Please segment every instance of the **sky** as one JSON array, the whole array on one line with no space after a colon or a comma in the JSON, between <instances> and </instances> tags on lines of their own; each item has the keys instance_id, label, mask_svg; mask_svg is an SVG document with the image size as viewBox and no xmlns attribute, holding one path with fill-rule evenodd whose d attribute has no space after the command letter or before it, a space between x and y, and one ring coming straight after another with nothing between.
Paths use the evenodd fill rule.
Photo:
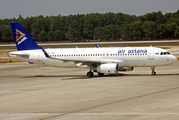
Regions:
<instances>
[{"instance_id":1,"label":"sky","mask_svg":"<svg viewBox=\"0 0 179 120\"><path fill-rule=\"evenodd\" d=\"M139 15L143 15L147 13L162 11L163 14L170 12L176 12L179 8L179 0L0 0L0 19L13 18L18 18L20 14L23 18L34 16L40 16L38 15L48 16L58 16L56 15L60 14L63 16L78 14L97 13L105 13L110 11L111 12L117 13L119 12L127 14L139 16Z\"/></svg>"}]
</instances>

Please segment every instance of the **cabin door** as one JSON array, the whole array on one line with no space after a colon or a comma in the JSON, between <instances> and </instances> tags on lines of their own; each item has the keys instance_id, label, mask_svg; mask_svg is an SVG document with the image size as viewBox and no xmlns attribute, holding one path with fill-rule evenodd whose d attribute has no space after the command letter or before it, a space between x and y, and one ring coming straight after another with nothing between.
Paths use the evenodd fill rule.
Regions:
<instances>
[{"instance_id":1,"label":"cabin door","mask_svg":"<svg viewBox=\"0 0 179 120\"><path fill-rule=\"evenodd\" d=\"M155 50L151 49L149 51L148 59L150 60L154 60L154 51Z\"/></svg>"}]
</instances>

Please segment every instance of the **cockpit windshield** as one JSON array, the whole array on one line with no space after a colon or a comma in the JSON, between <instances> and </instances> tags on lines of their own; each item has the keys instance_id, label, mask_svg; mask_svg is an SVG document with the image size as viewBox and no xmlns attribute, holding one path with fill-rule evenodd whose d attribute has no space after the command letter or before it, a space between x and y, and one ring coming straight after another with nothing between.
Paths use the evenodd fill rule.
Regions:
<instances>
[{"instance_id":1,"label":"cockpit windshield","mask_svg":"<svg viewBox=\"0 0 179 120\"><path fill-rule=\"evenodd\" d=\"M170 55L170 53L168 52L161 52L160 55Z\"/></svg>"}]
</instances>

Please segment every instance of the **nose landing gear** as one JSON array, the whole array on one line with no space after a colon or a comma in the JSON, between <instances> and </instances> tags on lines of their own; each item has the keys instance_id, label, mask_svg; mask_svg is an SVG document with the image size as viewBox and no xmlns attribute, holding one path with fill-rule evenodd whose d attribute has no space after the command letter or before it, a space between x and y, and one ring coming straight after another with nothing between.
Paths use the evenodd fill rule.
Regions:
<instances>
[{"instance_id":1,"label":"nose landing gear","mask_svg":"<svg viewBox=\"0 0 179 120\"><path fill-rule=\"evenodd\" d=\"M151 67L152 72L151 75L156 75L155 68L156 67Z\"/></svg>"}]
</instances>

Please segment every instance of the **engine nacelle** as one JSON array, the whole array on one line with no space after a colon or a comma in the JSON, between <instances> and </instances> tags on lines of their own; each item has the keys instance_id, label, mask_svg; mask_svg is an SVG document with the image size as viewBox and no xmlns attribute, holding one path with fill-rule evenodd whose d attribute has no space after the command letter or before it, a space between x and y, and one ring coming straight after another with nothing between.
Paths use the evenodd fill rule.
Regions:
<instances>
[{"instance_id":1,"label":"engine nacelle","mask_svg":"<svg viewBox=\"0 0 179 120\"><path fill-rule=\"evenodd\" d=\"M114 63L110 63L112 64L104 64L98 65L96 71L99 73L117 73L118 71L118 64Z\"/></svg>"},{"instance_id":2,"label":"engine nacelle","mask_svg":"<svg viewBox=\"0 0 179 120\"><path fill-rule=\"evenodd\" d=\"M119 69L117 70L122 71L133 71L134 69L134 67L119 67Z\"/></svg>"}]
</instances>

